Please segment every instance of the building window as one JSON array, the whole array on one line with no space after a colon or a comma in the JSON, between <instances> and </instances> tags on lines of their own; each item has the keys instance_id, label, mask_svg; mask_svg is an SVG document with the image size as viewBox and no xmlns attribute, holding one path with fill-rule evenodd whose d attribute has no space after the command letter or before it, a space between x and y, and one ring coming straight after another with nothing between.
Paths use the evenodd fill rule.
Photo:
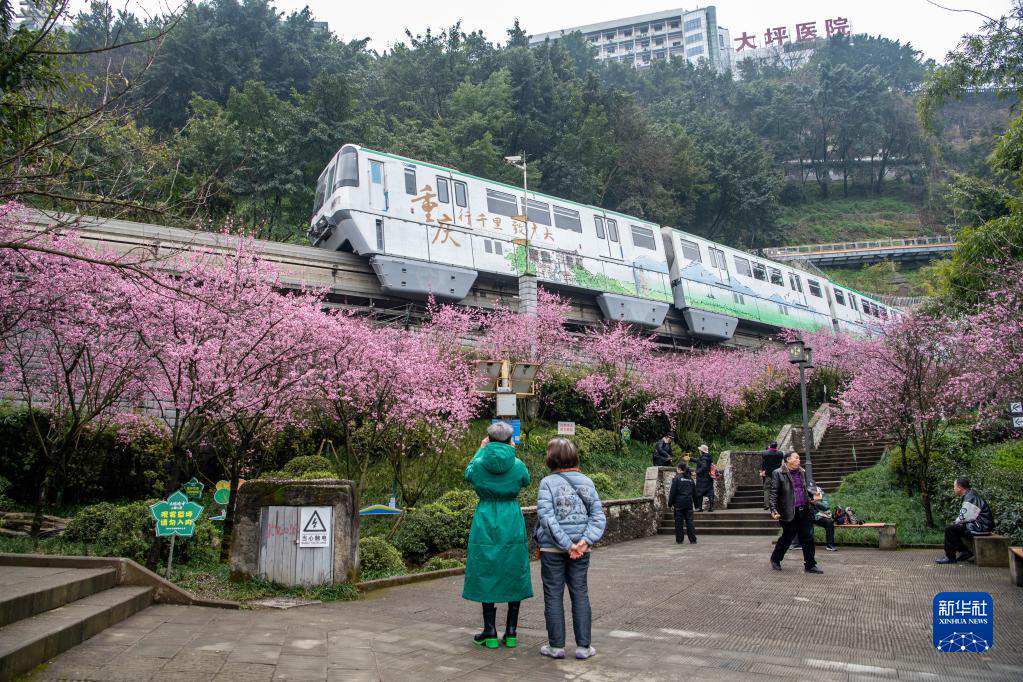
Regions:
<instances>
[{"instance_id":1,"label":"building window","mask_svg":"<svg viewBox=\"0 0 1023 682\"><path fill-rule=\"evenodd\" d=\"M645 227L635 225L631 225L633 243L637 247L656 251L656 243L653 230Z\"/></svg>"},{"instance_id":2,"label":"building window","mask_svg":"<svg viewBox=\"0 0 1023 682\"><path fill-rule=\"evenodd\" d=\"M819 298L823 298L823 293L820 286L819 281L807 279L809 292L813 296Z\"/></svg>"},{"instance_id":3,"label":"building window","mask_svg":"<svg viewBox=\"0 0 1023 682\"><path fill-rule=\"evenodd\" d=\"M526 199L526 214L529 221L549 226L551 225L550 210L549 204L531 199Z\"/></svg>"},{"instance_id":4,"label":"building window","mask_svg":"<svg viewBox=\"0 0 1023 682\"><path fill-rule=\"evenodd\" d=\"M404 180L405 190L408 195L416 195L416 172L414 168L405 168L404 173Z\"/></svg>"},{"instance_id":5,"label":"building window","mask_svg":"<svg viewBox=\"0 0 1023 682\"><path fill-rule=\"evenodd\" d=\"M687 240L681 239L679 241L680 249L684 258L694 262L702 262L702 257L698 243Z\"/></svg>"},{"instance_id":6,"label":"building window","mask_svg":"<svg viewBox=\"0 0 1023 682\"><path fill-rule=\"evenodd\" d=\"M699 44L698 46L689 48L685 51L688 57L692 57L704 54L704 46Z\"/></svg>"},{"instance_id":7,"label":"building window","mask_svg":"<svg viewBox=\"0 0 1023 682\"><path fill-rule=\"evenodd\" d=\"M678 29L680 25L680 21L670 21L672 22L668 22L668 27L672 29Z\"/></svg>"},{"instance_id":8,"label":"building window","mask_svg":"<svg viewBox=\"0 0 1023 682\"><path fill-rule=\"evenodd\" d=\"M737 274L748 277L752 277L752 273L749 259L738 256L733 256L733 262L734 262Z\"/></svg>"},{"instance_id":9,"label":"building window","mask_svg":"<svg viewBox=\"0 0 1023 682\"><path fill-rule=\"evenodd\" d=\"M784 281L781 270L773 267L769 268L770 280L771 283L778 286L784 287Z\"/></svg>"},{"instance_id":10,"label":"building window","mask_svg":"<svg viewBox=\"0 0 1023 682\"><path fill-rule=\"evenodd\" d=\"M518 206L516 197L511 194L490 189L486 189L488 212L510 217L518 215Z\"/></svg>"},{"instance_id":11,"label":"building window","mask_svg":"<svg viewBox=\"0 0 1023 682\"><path fill-rule=\"evenodd\" d=\"M582 233L582 229L580 215L578 211L567 209L557 205L553 205L553 213L555 226L559 228L573 231L578 233Z\"/></svg>"},{"instance_id":12,"label":"building window","mask_svg":"<svg viewBox=\"0 0 1023 682\"><path fill-rule=\"evenodd\" d=\"M689 45L694 43L703 42L703 34L693 34L695 35L685 36L685 44Z\"/></svg>"},{"instance_id":13,"label":"building window","mask_svg":"<svg viewBox=\"0 0 1023 682\"><path fill-rule=\"evenodd\" d=\"M763 281L767 281L767 273L766 269L764 265L759 263L753 262L752 265L752 269L753 277L758 280Z\"/></svg>"},{"instance_id":14,"label":"building window","mask_svg":"<svg viewBox=\"0 0 1023 682\"><path fill-rule=\"evenodd\" d=\"M438 201L441 203L450 203L450 188L448 179L442 178L438 176L437 179L437 187Z\"/></svg>"},{"instance_id":15,"label":"building window","mask_svg":"<svg viewBox=\"0 0 1023 682\"><path fill-rule=\"evenodd\" d=\"M664 28L663 24L658 23L656 24L652 24L651 26L651 30L656 31L660 31Z\"/></svg>"},{"instance_id":16,"label":"building window","mask_svg":"<svg viewBox=\"0 0 1023 682\"><path fill-rule=\"evenodd\" d=\"M702 27L702 17L698 17L693 19L686 21L684 25L684 31L688 32L691 31L696 30ZM672 25L672 28L677 28L677 22Z\"/></svg>"}]
</instances>

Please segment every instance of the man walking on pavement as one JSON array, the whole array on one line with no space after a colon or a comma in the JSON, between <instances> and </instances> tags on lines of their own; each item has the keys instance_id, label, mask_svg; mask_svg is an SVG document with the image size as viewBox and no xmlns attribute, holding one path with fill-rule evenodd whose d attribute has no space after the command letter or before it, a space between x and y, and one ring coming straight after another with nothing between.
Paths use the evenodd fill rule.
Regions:
<instances>
[{"instance_id":1,"label":"man walking on pavement","mask_svg":"<svg viewBox=\"0 0 1023 682\"><path fill-rule=\"evenodd\" d=\"M772 483L772 472L782 465L783 457L783 453L779 450L776 442L771 442L768 449L762 452L762 461L759 473L762 480L764 496L764 501L763 508L767 511L770 507L770 495Z\"/></svg>"},{"instance_id":2,"label":"man walking on pavement","mask_svg":"<svg viewBox=\"0 0 1023 682\"><path fill-rule=\"evenodd\" d=\"M683 461L676 466L677 473L672 483L667 500L668 505L674 509L675 531L676 544L682 544L684 539L684 531L691 544L696 544L697 540L693 522L693 498L695 486L691 478L691 472ZM683 531L683 522L685 527Z\"/></svg>"},{"instance_id":3,"label":"man walking on pavement","mask_svg":"<svg viewBox=\"0 0 1023 682\"><path fill-rule=\"evenodd\" d=\"M781 563L794 537L798 536L802 547L805 572L819 574L824 572L816 565L813 532L813 503L821 498L812 494L816 486L801 466L798 452L785 453L783 465L772 472L772 486L770 498L770 509L772 518L779 521L783 533L777 542L770 558L772 570L782 570Z\"/></svg>"}]
</instances>

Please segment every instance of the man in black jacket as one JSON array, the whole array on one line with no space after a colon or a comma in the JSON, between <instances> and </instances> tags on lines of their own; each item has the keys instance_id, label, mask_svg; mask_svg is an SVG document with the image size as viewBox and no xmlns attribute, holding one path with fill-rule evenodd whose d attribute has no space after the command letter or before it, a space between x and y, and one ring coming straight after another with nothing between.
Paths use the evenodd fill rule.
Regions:
<instances>
[{"instance_id":1,"label":"man in black jacket","mask_svg":"<svg viewBox=\"0 0 1023 682\"><path fill-rule=\"evenodd\" d=\"M772 472L782 465L783 457L783 453L779 450L776 442L771 442L768 449L762 452L762 462L759 474L762 480L764 496L764 503L763 508L766 510L770 508L770 494L772 483Z\"/></svg>"},{"instance_id":2,"label":"man in black jacket","mask_svg":"<svg viewBox=\"0 0 1023 682\"><path fill-rule=\"evenodd\" d=\"M672 466L673 461L672 452L672 436L668 434L658 441L652 458L654 466Z\"/></svg>"},{"instance_id":3,"label":"man in black jacket","mask_svg":"<svg viewBox=\"0 0 1023 682\"><path fill-rule=\"evenodd\" d=\"M697 540L693 522L693 496L695 487L691 477L691 472L685 464L680 462L677 467L677 473L672 483L668 496L668 506L674 509L676 543L683 544L683 521L685 525L685 531L691 544L695 544Z\"/></svg>"},{"instance_id":4,"label":"man in black jacket","mask_svg":"<svg viewBox=\"0 0 1023 682\"><path fill-rule=\"evenodd\" d=\"M694 500L694 505L697 511L702 510L703 502L703 498L708 498L709 502L707 512L714 512L714 501L715 497L714 484L711 469L713 462L707 444L701 444L698 449L700 453L696 469L696 488Z\"/></svg>"},{"instance_id":5,"label":"man in black jacket","mask_svg":"<svg viewBox=\"0 0 1023 682\"><path fill-rule=\"evenodd\" d=\"M814 495L815 485L804 469L800 467L800 459L797 452L785 453L783 465L772 472L772 486L770 498L770 509L772 518L778 520L782 529L782 535L777 541L770 558L772 570L781 570L781 563L794 537L798 536L801 542L804 561L804 571L810 573L824 573L816 564L813 534L813 503L820 498Z\"/></svg>"},{"instance_id":6,"label":"man in black jacket","mask_svg":"<svg viewBox=\"0 0 1023 682\"><path fill-rule=\"evenodd\" d=\"M945 556L935 562L944 565L973 560L974 556L972 545L972 536L992 534L994 528L993 515L986 501L976 492L972 490L969 479L961 476L954 481L954 492L956 496L964 498L956 520L945 528L945 538L944 542Z\"/></svg>"}]
</instances>

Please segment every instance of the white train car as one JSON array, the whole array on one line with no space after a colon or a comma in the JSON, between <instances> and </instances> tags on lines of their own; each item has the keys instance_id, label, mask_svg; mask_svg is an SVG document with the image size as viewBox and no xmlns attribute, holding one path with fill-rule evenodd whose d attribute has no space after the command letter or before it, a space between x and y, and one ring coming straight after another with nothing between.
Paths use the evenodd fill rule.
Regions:
<instances>
[{"instance_id":1,"label":"white train car","mask_svg":"<svg viewBox=\"0 0 1023 682\"><path fill-rule=\"evenodd\" d=\"M672 303L681 310L692 333L710 339L730 339L740 319L777 328L865 333L895 311L866 296L797 269L638 218L469 175L450 168L347 144L336 154L318 180L309 238L315 246L367 255L386 292L403 297L460 300L468 294L479 272L518 277L527 268L542 282L593 292L606 318L659 327Z\"/></svg>"},{"instance_id":2,"label":"white train car","mask_svg":"<svg viewBox=\"0 0 1023 682\"><path fill-rule=\"evenodd\" d=\"M318 182L310 238L314 245L368 255L385 291L398 295L459 300L467 295L478 272L517 276L528 267L541 281L598 292L598 302L606 316L656 327L662 323L672 299L663 244L656 224L615 212L581 204L462 173L454 169L345 144L324 171Z\"/></svg>"}]
</instances>

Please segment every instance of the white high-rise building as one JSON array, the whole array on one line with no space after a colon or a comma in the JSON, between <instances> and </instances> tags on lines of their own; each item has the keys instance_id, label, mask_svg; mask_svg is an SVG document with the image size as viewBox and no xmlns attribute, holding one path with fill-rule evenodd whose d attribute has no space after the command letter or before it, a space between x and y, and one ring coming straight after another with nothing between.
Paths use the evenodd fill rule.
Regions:
<instances>
[{"instance_id":1,"label":"white high-rise building","mask_svg":"<svg viewBox=\"0 0 1023 682\"><path fill-rule=\"evenodd\" d=\"M691 10L675 9L558 30L530 36L530 45L536 45L548 39L552 40L579 31L597 51L597 58L603 61L617 61L644 68L654 61L672 58L684 58L695 64L704 59L721 71L732 68L732 51L729 30L717 24L716 10L713 5Z\"/></svg>"}]
</instances>

